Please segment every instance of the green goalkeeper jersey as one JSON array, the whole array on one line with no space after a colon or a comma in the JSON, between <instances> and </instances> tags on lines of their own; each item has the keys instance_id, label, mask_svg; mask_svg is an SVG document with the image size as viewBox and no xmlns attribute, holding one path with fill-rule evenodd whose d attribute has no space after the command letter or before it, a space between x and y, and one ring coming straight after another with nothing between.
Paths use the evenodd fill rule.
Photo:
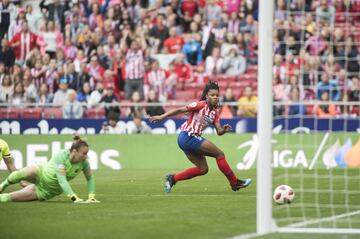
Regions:
<instances>
[{"instance_id":1,"label":"green goalkeeper jersey","mask_svg":"<svg viewBox=\"0 0 360 239\"><path fill-rule=\"evenodd\" d=\"M78 163L70 163L70 151L67 149L64 150L61 150L52 157L50 161L49 161L44 165L40 165L40 186L45 187L47 191L51 192L54 194L60 194L63 192L67 195L74 194L68 182L73 179L81 172L86 170L90 167L88 161L86 160L82 162ZM59 169L64 169L67 177L60 175Z\"/></svg>"}]
</instances>

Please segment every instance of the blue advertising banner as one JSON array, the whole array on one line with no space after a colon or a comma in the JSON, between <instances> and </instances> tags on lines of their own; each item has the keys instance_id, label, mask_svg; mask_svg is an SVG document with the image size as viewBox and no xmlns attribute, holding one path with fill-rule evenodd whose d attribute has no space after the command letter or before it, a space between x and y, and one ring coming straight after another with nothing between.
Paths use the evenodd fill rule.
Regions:
<instances>
[{"instance_id":1,"label":"blue advertising banner","mask_svg":"<svg viewBox=\"0 0 360 239\"><path fill-rule=\"evenodd\" d=\"M0 121L0 134L7 134L72 134L75 132L82 134L95 134L104 133L103 130L104 119L77 119L72 120L64 119L4 119ZM341 118L329 119L305 118L282 118L274 120L274 133L289 131L294 133L301 132L307 133L313 131L344 131L351 132L360 131L360 119L348 119ZM174 134L178 132L181 125L186 119L177 119L167 119L158 123L151 123L146 119L142 122L150 127L153 134ZM225 119L221 120L221 124L230 124L234 133L252 133L256 132L257 122L256 118L235 118L233 119ZM116 127L118 133L128 134L132 132L135 125L133 121L129 120L120 120ZM203 133L215 133L214 128L207 128Z\"/></svg>"}]
</instances>

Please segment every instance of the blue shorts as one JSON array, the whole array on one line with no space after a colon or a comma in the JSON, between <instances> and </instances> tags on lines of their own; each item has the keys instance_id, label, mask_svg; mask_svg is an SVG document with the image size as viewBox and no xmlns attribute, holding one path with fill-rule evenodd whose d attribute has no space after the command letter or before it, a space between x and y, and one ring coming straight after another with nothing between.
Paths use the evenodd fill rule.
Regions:
<instances>
[{"instance_id":1,"label":"blue shorts","mask_svg":"<svg viewBox=\"0 0 360 239\"><path fill-rule=\"evenodd\" d=\"M187 132L183 131L181 131L178 137L178 144L179 146L185 153L194 152L198 151L200 147L204 141L204 138L200 136L194 136L196 135L189 136L189 134Z\"/></svg>"}]
</instances>

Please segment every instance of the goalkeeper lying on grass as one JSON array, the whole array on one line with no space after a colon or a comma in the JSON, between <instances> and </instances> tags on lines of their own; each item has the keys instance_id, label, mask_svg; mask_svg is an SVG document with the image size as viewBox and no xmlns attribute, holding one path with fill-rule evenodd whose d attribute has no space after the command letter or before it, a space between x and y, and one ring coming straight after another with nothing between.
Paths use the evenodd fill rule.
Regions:
<instances>
[{"instance_id":1,"label":"goalkeeper lying on grass","mask_svg":"<svg viewBox=\"0 0 360 239\"><path fill-rule=\"evenodd\" d=\"M81 202L95 203L100 202L95 199L95 184L87 157L89 149L87 142L82 140L78 135L74 136L74 141L70 149L61 150L52 157L50 161L44 164L32 165L11 173L0 185L0 202L22 202L40 200L38 201L48 200L64 192L74 203L83 203ZM82 170L87 180L87 187L89 195L89 198L85 201L77 196L73 191L68 181L69 181L76 177ZM8 185L19 183L21 180L25 180L34 184L29 185L21 190L9 193L2 193Z\"/></svg>"}]
</instances>

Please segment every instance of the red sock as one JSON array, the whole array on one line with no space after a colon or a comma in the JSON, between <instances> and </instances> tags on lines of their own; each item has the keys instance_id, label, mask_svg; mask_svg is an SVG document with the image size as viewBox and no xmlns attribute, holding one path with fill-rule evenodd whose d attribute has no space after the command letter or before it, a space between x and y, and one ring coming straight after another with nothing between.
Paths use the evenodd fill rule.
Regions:
<instances>
[{"instance_id":1,"label":"red sock","mask_svg":"<svg viewBox=\"0 0 360 239\"><path fill-rule=\"evenodd\" d=\"M237 182L237 178L227 162L225 158L225 156L221 156L221 157L216 159L218 167L222 173L226 176L229 181L231 185L235 185Z\"/></svg>"},{"instance_id":2,"label":"red sock","mask_svg":"<svg viewBox=\"0 0 360 239\"><path fill-rule=\"evenodd\" d=\"M185 170L179 173L174 175L174 178L175 182L183 180L187 180L197 176L199 176L203 175L202 171L198 168L197 167L193 167Z\"/></svg>"}]
</instances>

